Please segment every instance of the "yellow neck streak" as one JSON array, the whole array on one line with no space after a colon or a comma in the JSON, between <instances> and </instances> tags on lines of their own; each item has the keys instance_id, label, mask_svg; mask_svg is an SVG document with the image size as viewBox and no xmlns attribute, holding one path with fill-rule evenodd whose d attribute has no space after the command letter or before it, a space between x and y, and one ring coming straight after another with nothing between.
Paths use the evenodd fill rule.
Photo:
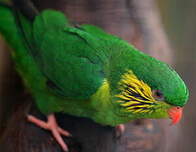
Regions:
<instances>
[{"instance_id":1,"label":"yellow neck streak","mask_svg":"<svg viewBox=\"0 0 196 152\"><path fill-rule=\"evenodd\" d=\"M117 94L116 97L120 99L116 102L119 102L122 107L124 107L126 112L137 113L149 113L153 112L152 107L154 106L153 104L157 101L153 98L151 88L145 83L141 80L140 80L134 75L132 71L128 71L124 74L123 74L121 79L119 83L119 90L121 91L120 94Z\"/></svg>"}]
</instances>

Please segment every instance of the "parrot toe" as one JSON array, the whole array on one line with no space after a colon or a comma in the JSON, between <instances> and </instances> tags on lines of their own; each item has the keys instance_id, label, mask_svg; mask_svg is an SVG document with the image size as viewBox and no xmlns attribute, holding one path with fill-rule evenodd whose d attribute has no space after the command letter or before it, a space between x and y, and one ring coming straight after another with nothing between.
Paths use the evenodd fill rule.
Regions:
<instances>
[{"instance_id":1,"label":"parrot toe","mask_svg":"<svg viewBox=\"0 0 196 152\"><path fill-rule=\"evenodd\" d=\"M68 152L68 147L64 141L63 140L61 136L61 135L69 137L70 136L72 135L67 131L59 127L58 125L55 117L54 114L51 114L47 116L48 121L46 122L43 121L31 115L29 115L27 116L28 120L29 121L44 129L51 131L53 136L56 140L57 142L62 148L65 152Z\"/></svg>"},{"instance_id":2,"label":"parrot toe","mask_svg":"<svg viewBox=\"0 0 196 152\"><path fill-rule=\"evenodd\" d=\"M115 132L116 138L120 138L124 132L125 130L125 125L123 124L119 124L121 125L117 125L115 128Z\"/></svg>"}]
</instances>

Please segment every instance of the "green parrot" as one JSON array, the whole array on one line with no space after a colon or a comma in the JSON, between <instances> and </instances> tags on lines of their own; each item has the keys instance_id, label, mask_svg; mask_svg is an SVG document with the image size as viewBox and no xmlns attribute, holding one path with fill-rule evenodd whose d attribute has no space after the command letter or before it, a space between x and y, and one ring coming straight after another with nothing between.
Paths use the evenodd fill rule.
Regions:
<instances>
[{"instance_id":1,"label":"green parrot","mask_svg":"<svg viewBox=\"0 0 196 152\"><path fill-rule=\"evenodd\" d=\"M24 81L24 83L31 93L40 111L48 118L46 123L32 115L27 116L28 120L43 128L51 131L54 137L65 152L69 149L62 139L61 135L68 136L71 134L59 127L55 119L54 113L60 112L76 116L89 118L102 125L106 125L123 128L123 124L137 119L146 118L171 118L174 125L179 121L182 115L182 109L188 100L189 92L185 84L178 74L168 65L138 50L127 42L116 36L107 33L97 26L84 24L76 27L72 26L63 13L53 10L45 10L39 13L33 20L26 17L21 12L2 5L0 7L0 32L13 50L11 51L15 66Z\"/></svg>"}]
</instances>

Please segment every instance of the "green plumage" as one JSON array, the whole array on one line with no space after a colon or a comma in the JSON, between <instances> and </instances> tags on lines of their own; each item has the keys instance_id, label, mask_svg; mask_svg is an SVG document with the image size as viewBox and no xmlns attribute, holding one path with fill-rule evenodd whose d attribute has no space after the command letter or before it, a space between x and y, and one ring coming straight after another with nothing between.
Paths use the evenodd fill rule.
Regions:
<instances>
[{"instance_id":1,"label":"green plumage","mask_svg":"<svg viewBox=\"0 0 196 152\"><path fill-rule=\"evenodd\" d=\"M0 6L0 31L13 49L13 58L15 61L17 69L21 75L26 85L32 94L41 112L45 114L56 112L62 112L77 116L88 117L101 124L114 126L134 119L143 118L163 118L168 117L166 110L172 106L184 106L188 98L188 91L184 83L175 71L166 64L151 57L139 51L125 41L115 36L108 34L98 27L91 25L82 25L79 27L74 27L70 25L67 19L62 13L52 10L46 10L41 13L31 22L20 13L16 19L13 12L8 8ZM164 100L154 102L150 107L152 112L127 112L119 102L120 98L115 95L121 93L119 83L122 79L122 76L130 70L136 77L138 82L142 81L148 85L153 90L160 90L164 96ZM138 100L138 102L142 99L137 92L132 92ZM149 110L144 108L140 102L138 106L141 106L141 110ZM134 102L130 97L129 103ZM128 84L126 89L132 88ZM145 92L145 88L140 90ZM139 109L135 108L135 111Z\"/></svg>"}]
</instances>

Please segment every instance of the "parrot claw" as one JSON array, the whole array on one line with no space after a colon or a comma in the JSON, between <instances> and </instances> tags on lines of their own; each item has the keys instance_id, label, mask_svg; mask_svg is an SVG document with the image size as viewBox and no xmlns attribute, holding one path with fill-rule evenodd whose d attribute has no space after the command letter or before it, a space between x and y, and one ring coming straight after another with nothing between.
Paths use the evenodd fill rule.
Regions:
<instances>
[{"instance_id":1,"label":"parrot claw","mask_svg":"<svg viewBox=\"0 0 196 152\"><path fill-rule=\"evenodd\" d=\"M120 138L124 132L125 130L125 125L123 124L119 124L121 125L117 125L115 128L116 133L114 134L116 134L116 138Z\"/></svg>"},{"instance_id":2,"label":"parrot claw","mask_svg":"<svg viewBox=\"0 0 196 152\"><path fill-rule=\"evenodd\" d=\"M64 141L63 140L61 136L62 135L67 137L71 136L71 134L65 130L59 127L56 121L56 119L54 115L55 114L51 114L47 116L48 121L46 122L43 121L31 115L28 115L27 117L28 121L29 121L44 129L51 131L53 136L65 152L68 152L68 147Z\"/></svg>"}]
</instances>

